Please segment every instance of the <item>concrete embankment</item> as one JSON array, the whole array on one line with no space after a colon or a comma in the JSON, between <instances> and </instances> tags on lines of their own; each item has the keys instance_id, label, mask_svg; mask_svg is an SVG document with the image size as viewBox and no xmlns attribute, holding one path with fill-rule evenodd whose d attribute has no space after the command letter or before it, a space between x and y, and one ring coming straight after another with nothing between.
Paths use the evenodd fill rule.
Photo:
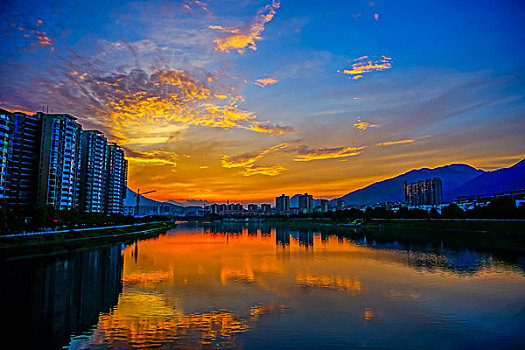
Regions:
<instances>
[{"instance_id":1,"label":"concrete embankment","mask_svg":"<svg viewBox=\"0 0 525 350\"><path fill-rule=\"evenodd\" d=\"M37 255L58 254L81 248L119 242L125 243L132 242L138 239L154 236L163 233L177 225L172 222L155 222L149 223L80 229L40 232L29 233L16 235L0 236L0 258L7 258L22 257Z\"/></svg>"}]
</instances>

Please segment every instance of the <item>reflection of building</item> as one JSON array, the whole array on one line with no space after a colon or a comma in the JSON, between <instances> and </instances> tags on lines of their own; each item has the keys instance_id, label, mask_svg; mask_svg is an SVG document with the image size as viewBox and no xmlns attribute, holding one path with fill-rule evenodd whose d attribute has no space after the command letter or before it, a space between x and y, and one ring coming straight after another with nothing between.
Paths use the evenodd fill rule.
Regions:
<instances>
[{"instance_id":1,"label":"reflection of building","mask_svg":"<svg viewBox=\"0 0 525 350\"><path fill-rule=\"evenodd\" d=\"M285 196L283 193L280 197L276 197L275 202L276 200L276 209L278 213L288 212L290 209L290 200L289 196Z\"/></svg>"},{"instance_id":2,"label":"reflection of building","mask_svg":"<svg viewBox=\"0 0 525 350\"><path fill-rule=\"evenodd\" d=\"M407 186L406 179L404 183L405 201L406 204L415 206L422 205L435 205L443 203L442 188L442 184L441 179L437 178L433 179L429 179L408 185Z\"/></svg>"},{"instance_id":3,"label":"reflection of building","mask_svg":"<svg viewBox=\"0 0 525 350\"><path fill-rule=\"evenodd\" d=\"M0 267L0 311L3 317L10 321L2 325L3 331L16 339L24 339L24 348L45 349L61 348L70 343L72 334L81 334L90 330L93 325L97 323L101 312L109 312L112 307L117 304L119 295L122 290L122 265L121 244L86 250L77 251L74 255L68 256L67 260L59 259L45 260L18 260L12 263L4 262Z\"/></svg>"},{"instance_id":4,"label":"reflection of building","mask_svg":"<svg viewBox=\"0 0 525 350\"><path fill-rule=\"evenodd\" d=\"M299 233L299 242L300 244L308 247L309 246L313 246L313 232L309 230L301 230Z\"/></svg>"},{"instance_id":5,"label":"reflection of building","mask_svg":"<svg viewBox=\"0 0 525 350\"><path fill-rule=\"evenodd\" d=\"M290 233L289 229L285 228L276 228L276 244L284 246L286 246L290 244Z\"/></svg>"},{"instance_id":6,"label":"reflection of building","mask_svg":"<svg viewBox=\"0 0 525 350\"><path fill-rule=\"evenodd\" d=\"M299 211L303 213L311 213L313 210L313 196L308 194L308 193L303 194L305 195L299 195L298 197Z\"/></svg>"}]
</instances>

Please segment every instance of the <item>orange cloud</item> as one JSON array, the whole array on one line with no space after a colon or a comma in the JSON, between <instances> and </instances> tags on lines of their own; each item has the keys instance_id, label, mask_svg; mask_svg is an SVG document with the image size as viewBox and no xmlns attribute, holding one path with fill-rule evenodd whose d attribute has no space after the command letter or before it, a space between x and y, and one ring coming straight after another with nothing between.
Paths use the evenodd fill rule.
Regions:
<instances>
[{"instance_id":1,"label":"orange cloud","mask_svg":"<svg viewBox=\"0 0 525 350\"><path fill-rule=\"evenodd\" d=\"M375 127L379 126L376 124L372 124L368 122L362 121L358 119L358 121L352 126L363 131L365 131L369 128Z\"/></svg>"},{"instance_id":2,"label":"orange cloud","mask_svg":"<svg viewBox=\"0 0 525 350\"><path fill-rule=\"evenodd\" d=\"M250 176L259 174L261 175L274 176L278 175L283 171L287 169L279 165L271 166L254 166L255 162L262 158L269 153L281 150L289 146L287 143L282 143L255 153L249 153L236 156L223 156L221 165L225 168L242 168L241 174L245 176Z\"/></svg>"},{"instance_id":3,"label":"orange cloud","mask_svg":"<svg viewBox=\"0 0 525 350\"><path fill-rule=\"evenodd\" d=\"M273 78L263 78L255 80L254 84L264 88L265 87L269 85L272 85L278 82L278 80Z\"/></svg>"},{"instance_id":4,"label":"orange cloud","mask_svg":"<svg viewBox=\"0 0 525 350\"><path fill-rule=\"evenodd\" d=\"M277 165L275 166L268 166L252 167L244 169L241 173L244 176L261 175L272 176L276 176L280 174L287 169L281 166Z\"/></svg>"},{"instance_id":5,"label":"orange cloud","mask_svg":"<svg viewBox=\"0 0 525 350\"><path fill-rule=\"evenodd\" d=\"M160 123L170 123L181 127L200 126L218 128L235 128L276 135L292 132L294 128L259 121L254 113L240 109L237 103L243 100L242 96L233 95L228 88L220 85L214 86L206 76L202 79L191 75L186 72L175 70L162 70L149 74L141 70L136 69L125 75L112 75L103 77L84 74L80 75L82 87L82 93L91 100L95 100L101 104L99 112L103 118L107 120L112 133L121 142L126 143L134 142L134 139L141 139L149 137L148 132L158 132ZM75 70L71 75L79 75Z\"/></svg>"},{"instance_id":6,"label":"orange cloud","mask_svg":"<svg viewBox=\"0 0 525 350\"><path fill-rule=\"evenodd\" d=\"M363 147L339 147L335 148L328 148L310 149L304 148L299 150L298 154L294 160L295 161L302 161L302 162L315 160L330 159L344 158L354 156L360 154Z\"/></svg>"},{"instance_id":7,"label":"orange cloud","mask_svg":"<svg viewBox=\"0 0 525 350\"><path fill-rule=\"evenodd\" d=\"M411 143L415 141L413 140L399 140L397 141L392 141L380 143L377 144L377 146L386 146L391 145L402 144Z\"/></svg>"},{"instance_id":8,"label":"orange cloud","mask_svg":"<svg viewBox=\"0 0 525 350\"><path fill-rule=\"evenodd\" d=\"M376 71L383 71L392 68L391 59L390 57L382 56L381 59L375 60L371 59L367 56L363 56L352 61L351 69L343 70L343 74L350 75L350 79L356 80L362 78L364 74Z\"/></svg>"},{"instance_id":9,"label":"orange cloud","mask_svg":"<svg viewBox=\"0 0 525 350\"><path fill-rule=\"evenodd\" d=\"M268 5L258 10L253 22L248 27L227 27L215 25L208 26L211 29L215 29L220 30L224 33L231 34L215 40L214 41L216 45L215 50L222 52L228 52L231 50L235 50L239 53L244 53L247 48L254 51L257 50L256 41L262 40L261 34L264 30L264 25L270 21L271 21L280 5L280 1L274 0L271 5Z\"/></svg>"}]
</instances>

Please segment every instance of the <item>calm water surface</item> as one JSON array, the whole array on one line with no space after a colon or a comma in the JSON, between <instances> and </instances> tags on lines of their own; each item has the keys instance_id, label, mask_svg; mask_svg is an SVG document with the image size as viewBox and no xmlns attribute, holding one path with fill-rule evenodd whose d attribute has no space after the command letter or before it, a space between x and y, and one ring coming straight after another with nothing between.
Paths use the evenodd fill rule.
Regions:
<instances>
[{"instance_id":1,"label":"calm water surface","mask_svg":"<svg viewBox=\"0 0 525 350\"><path fill-rule=\"evenodd\" d=\"M76 252L67 256L3 262L0 272L0 297L4 319L10 320L10 326L3 326L4 339L13 338L23 347L87 349L170 348L421 348L525 348L525 258L518 253L503 259L490 253L473 250L424 247L406 247L396 242L378 244L363 237L352 239L332 234L330 230L279 228L242 224L183 224L164 235L128 246L115 245Z\"/></svg>"}]
</instances>

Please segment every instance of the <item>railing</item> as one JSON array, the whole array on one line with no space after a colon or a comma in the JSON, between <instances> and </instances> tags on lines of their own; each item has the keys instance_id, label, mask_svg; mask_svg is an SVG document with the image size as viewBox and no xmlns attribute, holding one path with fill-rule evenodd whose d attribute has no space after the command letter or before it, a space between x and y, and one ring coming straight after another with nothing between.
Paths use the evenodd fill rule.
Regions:
<instances>
[{"instance_id":1,"label":"railing","mask_svg":"<svg viewBox=\"0 0 525 350\"><path fill-rule=\"evenodd\" d=\"M31 232L27 232L14 234L0 235L1 238L14 237L24 236L43 235L59 233L77 232L86 231L91 231L107 229L113 229L129 227L135 226L135 227L152 224L162 223L166 221L158 221L154 222L150 222L144 223L132 224L113 226L107 226L88 228L69 229L65 230L43 231Z\"/></svg>"}]
</instances>

